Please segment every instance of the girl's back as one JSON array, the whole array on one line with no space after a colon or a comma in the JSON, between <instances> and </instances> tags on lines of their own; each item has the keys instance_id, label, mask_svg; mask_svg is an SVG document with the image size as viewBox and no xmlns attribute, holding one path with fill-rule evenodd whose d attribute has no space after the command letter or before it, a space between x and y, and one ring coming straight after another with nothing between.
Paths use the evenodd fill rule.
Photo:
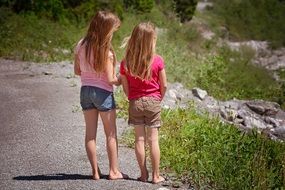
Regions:
<instances>
[{"instance_id":1,"label":"girl's back","mask_svg":"<svg viewBox=\"0 0 285 190\"><path fill-rule=\"evenodd\" d=\"M164 62L162 58L158 55L154 55L153 60L150 66L151 68L151 77L149 80L140 78L135 76L133 76L127 72L126 67L126 62L122 61L120 69L120 72L124 75L125 75L128 81L129 89L128 99L131 100L131 99L135 99L146 96L151 97L153 97L159 100L161 100L160 85L159 77L159 73L163 68L164 70Z\"/></svg>"},{"instance_id":2,"label":"girl's back","mask_svg":"<svg viewBox=\"0 0 285 190\"><path fill-rule=\"evenodd\" d=\"M80 66L81 74L81 80L82 86L93 86L104 89L111 92L113 91L113 86L108 82L106 73L104 72L96 72L92 64L94 61L94 56L92 51L89 59L87 59L86 54L86 48L85 44L82 44L82 40L80 40L76 47L75 52L77 54L77 58ZM109 55L112 59L113 55L110 50Z\"/></svg>"}]
</instances>

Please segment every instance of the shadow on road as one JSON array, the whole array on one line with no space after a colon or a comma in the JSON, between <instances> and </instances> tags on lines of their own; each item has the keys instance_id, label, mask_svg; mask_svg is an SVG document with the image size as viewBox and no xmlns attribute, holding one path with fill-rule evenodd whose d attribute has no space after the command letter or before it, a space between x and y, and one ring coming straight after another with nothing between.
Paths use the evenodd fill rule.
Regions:
<instances>
[{"instance_id":1,"label":"shadow on road","mask_svg":"<svg viewBox=\"0 0 285 190\"><path fill-rule=\"evenodd\" d=\"M17 180L34 181L40 181L57 180L91 180L92 178L92 176L90 175L72 174L68 174L60 173L58 174L50 174L40 175L22 176L17 176L13 178L13 180ZM105 178L105 176L102 177ZM106 177L107 179L107 176Z\"/></svg>"},{"instance_id":2,"label":"shadow on road","mask_svg":"<svg viewBox=\"0 0 285 190\"><path fill-rule=\"evenodd\" d=\"M22 176L17 176L13 178L13 180L26 181L41 181L58 180L91 180L93 176L89 175L73 174L69 174L59 173L57 174L50 174L40 175ZM100 177L101 179L105 179L108 180L108 175L103 175L103 173ZM137 179L129 178L124 180L130 180L137 181Z\"/></svg>"}]
</instances>

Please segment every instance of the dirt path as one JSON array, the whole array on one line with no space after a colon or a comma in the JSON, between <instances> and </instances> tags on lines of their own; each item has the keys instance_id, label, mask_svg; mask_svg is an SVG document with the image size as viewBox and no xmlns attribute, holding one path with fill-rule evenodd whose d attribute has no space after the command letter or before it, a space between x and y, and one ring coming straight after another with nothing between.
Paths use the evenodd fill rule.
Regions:
<instances>
[{"instance_id":1,"label":"dirt path","mask_svg":"<svg viewBox=\"0 0 285 190\"><path fill-rule=\"evenodd\" d=\"M162 186L139 182L135 180L139 173L135 159L134 150L127 148L120 144L119 149L120 167L122 171L130 176L131 180L122 180L110 181L106 179L102 179L97 181L91 180L89 163L86 156L84 145L84 122L79 103L79 79L72 77L73 70L72 64L66 63L51 64L47 65L22 62L0 59L0 146L0 189L93 189L146 189L146 190L163 188ZM98 149L99 165L103 174L107 174L108 170L108 162L105 147L105 138L102 127L103 126L99 126L98 136ZM119 118L117 122L119 136L126 127L126 123Z\"/></svg>"}]
</instances>

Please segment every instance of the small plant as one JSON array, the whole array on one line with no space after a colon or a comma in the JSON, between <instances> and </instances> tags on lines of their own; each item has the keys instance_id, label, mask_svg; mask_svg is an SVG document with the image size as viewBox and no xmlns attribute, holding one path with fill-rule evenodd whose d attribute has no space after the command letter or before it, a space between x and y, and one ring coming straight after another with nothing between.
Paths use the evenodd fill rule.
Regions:
<instances>
[{"instance_id":1,"label":"small plant","mask_svg":"<svg viewBox=\"0 0 285 190\"><path fill-rule=\"evenodd\" d=\"M118 117L127 119L128 115L128 102L127 98L123 92L122 88L121 87L117 87L116 91L115 92L115 98L116 102L117 114Z\"/></svg>"},{"instance_id":2,"label":"small plant","mask_svg":"<svg viewBox=\"0 0 285 190\"><path fill-rule=\"evenodd\" d=\"M76 113L80 111L81 111L81 106L79 105L72 105L72 113Z\"/></svg>"}]
</instances>

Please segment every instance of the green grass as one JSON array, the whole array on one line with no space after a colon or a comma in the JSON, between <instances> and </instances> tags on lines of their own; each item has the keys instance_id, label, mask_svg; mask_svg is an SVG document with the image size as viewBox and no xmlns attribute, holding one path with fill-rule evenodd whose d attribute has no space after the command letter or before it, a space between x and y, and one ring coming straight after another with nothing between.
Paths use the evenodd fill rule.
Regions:
<instances>
[{"instance_id":1,"label":"green grass","mask_svg":"<svg viewBox=\"0 0 285 190\"><path fill-rule=\"evenodd\" d=\"M221 52L219 56L213 56L208 58L205 62L201 64L200 70L200 74L197 78L197 84L201 87L205 89L211 94L216 97L220 99L230 99L234 98L243 99L264 99L277 102L279 101L279 98L283 96L282 92L281 85L275 81L265 69L260 67L257 67L250 63L251 58L253 55L248 48L244 48L239 52L233 52L226 48L221 48L220 50ZM281 102L284 103L284 100Z\"/></svg>"},{"instance_id":2,"label":"green grass","mask_svg":"<svg viewBox=\"0 0 285 190\"><path fill-rule=\"evenodd\" d=\"M197 189L254 189L258 190L277 189L284 189L285 183L285 147L284 143L275 142L259 134L255 131L250 134L245 134L240 131L234 126L222 123L218 119L214 118L210 119L205 115L198 114L192 108L184 110L163 110L162 115L163 125L160 132L161 166L166 173L174 173L185 182L191 184ZM127 143L130 147L134 147L134 136L133 131L126 131L123 142Z\"/></svg>"},{"instance_id":3,"label":"green grass","mask_svg":"<svg viewBox=\"0 0 285 190\"><path fill-rule=\"evenodd\" d=\"M23 60L27 61L44 62L50 62L64 60L69 60L73 59L73 48L75 44L82 32L82 30L78 28L74 25L67 23L52 22L51 20L46 19L42 18L40 19L36 16L32 14L18 15L15 14L6 9L1 8L0 23L0 56L7 58Z\"/></svg>"},{"instance_id":4,"label":"green grass","mask_svg":"<svg viewBox=\"0 0 285 190\"><path fill-rule=\"evenodd\" d=\"M285 183L285 145L282 143L275 142L254 132L250 135L245 135L233 126L221 123L218 119L210 119L206 116L200 115L191 109L187 110L164 111L162 116L164 124L161 130L161 138L160 142L163 168L169 167L182 176L188 176L188 179L195 183L197 188L218 189L284 189Z\"/></svg>"},{"instance_id":5,"label":"green grass","mask_svg":"<svg viewBox=\"0 0 285 190\"><path fill-rule=\"evenodd\" d=\"M272 48L276 48L281 47L285 45L285 32L284 34L285 26L284 22L285 10L285 5L284 1L276 0L239 0L235 1L219 0L215 0L214 6L213 10L211 10L206 14L212 13L221 20L224 22L224 26L228 28L230 36L233 40L248 40L252 39L257 40L265 40L270 42Z\"/></svg>"}]
</instances>

